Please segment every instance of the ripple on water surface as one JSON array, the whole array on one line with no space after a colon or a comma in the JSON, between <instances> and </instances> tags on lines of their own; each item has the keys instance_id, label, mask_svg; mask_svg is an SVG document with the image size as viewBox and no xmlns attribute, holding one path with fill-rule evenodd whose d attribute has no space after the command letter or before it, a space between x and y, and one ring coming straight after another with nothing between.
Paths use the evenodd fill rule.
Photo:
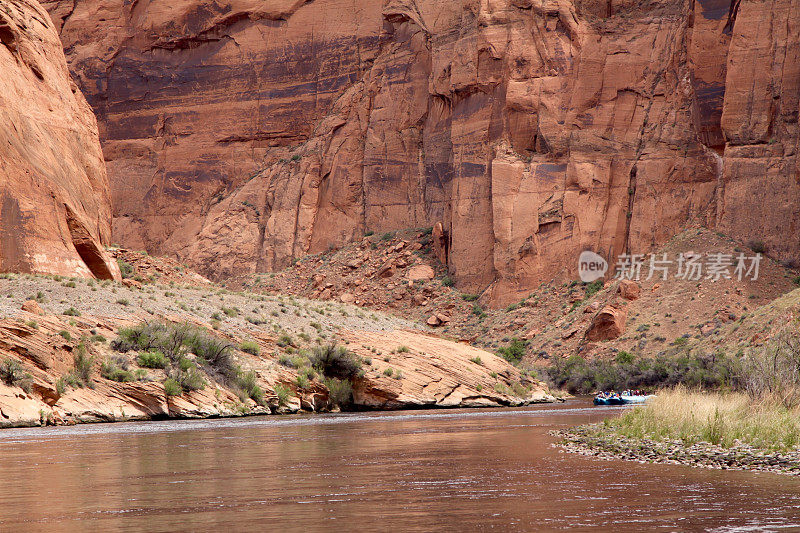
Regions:
<instances>
[{"instance_id":1,"label":"ripple on water surface","mask_svg":"<svg viewBox=\"0 0 800 533\"><path fill-rule=\"evenodd\" d=\"M687 467L598 460L566 453L552 446L551 430L614 416L620 409L590 408L581 399L563 404L514 409L397 412L112 424L0 431L0 452L3 468L0 485L0 530L60 529L175 530L244 529L267 523L272 529L465 530L649 529L740 531L795 528L800 522L800 481L786 476L692 469Z\"/></svg>"}]
</instances>

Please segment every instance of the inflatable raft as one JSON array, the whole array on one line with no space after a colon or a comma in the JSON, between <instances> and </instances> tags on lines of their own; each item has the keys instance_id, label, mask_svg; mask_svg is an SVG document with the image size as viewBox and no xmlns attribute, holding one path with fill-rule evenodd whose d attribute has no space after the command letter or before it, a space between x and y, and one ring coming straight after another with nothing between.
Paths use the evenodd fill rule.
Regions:
<instances>
[{"instance_id":1,"label":"inflatable raft","mask_svg":"<svg viewBox=\"0 0 800 533\"><path fill-rule=\"evenodd\" d=\"M601 394L594 397L594 405L616 405L639 404L644 404L649 399L654 397L654 395L636 395L614 394Z\"/></svg>"}]
</instances>

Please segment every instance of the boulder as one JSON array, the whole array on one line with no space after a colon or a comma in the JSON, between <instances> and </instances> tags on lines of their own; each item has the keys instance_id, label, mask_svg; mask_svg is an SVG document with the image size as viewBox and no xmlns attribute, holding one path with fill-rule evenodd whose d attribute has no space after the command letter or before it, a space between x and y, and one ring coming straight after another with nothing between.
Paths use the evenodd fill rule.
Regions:
<instances>
[{"instance_id":1,"label":"boulder","mask_svg":"<svg viewBox=\"0 0 800 533\"><path fill-rule=\"evenodd\" d=\"M598 311L600 307L600 302L596 301L594 301L585 307L583 311L585 313L593 313Z\"/></svg>"},{"instance_id":2,"label":"boulder","mask_svg":"<svg viewBox=\"0 0 800 533\"><path fill-rule=\"evenodd\" d=\"M413 295L411 300L413 305L419 306L423 306L427 304L428 300L423 294L419 293Z\"/></svg>"},{"instance_id":3,"label":"boulder","mask_svg":"<svg viewBox=\"0 0 800 533\"><path fill-rule=\"evenodd\" d=\"M22 305L22 310L34 314L38 315L42 315L45 313L35 300L26 300Z\"/></svg>"},{"instance_id":4,"label":"boulder","mask_svg":"<svg viewBox=\"0 0 800 533\"><path fill-rule=\"evenodd\" d=\"M641 289L640 285L636 282L631 280L621 280L618 287L617 291L621 297L627 300L634 300L638 299L641 295Z\"/></svg>"},{"instance_id":5,"label":"boulder","mask_svg":"<svg viewBox=\"0 0 800 533\"><path fill-rule=\"evenodd\" d=\"M606 305L593 319L585 334L585 340L590 342L611 340L620 336L625 331L625 324L627 317L627 308L623 306L617 307L610 305Z\"/></svg>"},{"instance_id":6,"label":"boulder","mask_svg":"<svg viewBox=\"0 0 800 533\"><path fill-rule=\"evenodd\" d=\"M434 278L435 274L434 269L430 266L426 264L420 264L410 267L406 275L408 279L412 281L425 280L429 280Z\"/></svg>"},{"instance_id":7,"label":"boulder","mask_svg":"<svg viewBox=\"0 0 800 533\"><path fill-rule=\"evenodd\" d=\"M433 314L428 318L426 322L429 326L433 327L437 327L448 323L450 320L450 316L443 313L438 312Z\"/></svg>"}]
</instances>

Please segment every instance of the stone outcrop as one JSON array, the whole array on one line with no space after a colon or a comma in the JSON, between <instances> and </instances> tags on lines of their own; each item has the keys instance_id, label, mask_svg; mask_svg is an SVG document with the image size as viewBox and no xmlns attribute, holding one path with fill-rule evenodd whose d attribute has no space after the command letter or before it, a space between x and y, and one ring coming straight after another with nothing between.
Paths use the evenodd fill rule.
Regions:
<instances>
[{"instance_id":1,"label":"stone outcrop","mask_svg":"<svg viewBox=\"0 0 800 533\"><path fill-rule=\"evenodd\" d=\"M634 300L638 299L641 295L641 289L640 285L636 282L631 280L620 280L617 290L618 294L624 299L629 300Z\"/></svg>"},{"instance_id":2,"label":"stone outcrop","mask_svg":"<svg viewBox=\"0 0 800 533\"><path fill-rule=\"evenodd\" d=\"M188 304L166 316L132 310L107 314L93 313L109 309L109 299L129 292L119 283L105 287L79 282L71 288L51 279L21 277L0 281L4 294L39 287L39 293L53 295L54 287L91 293L95 299L77 298L93 312L64 314L60 297L42 304L29 299L12 311L3 297L0 322L0 427L169 418L195 418L328 410L335 408L327 385L317 371L310 372L302 356L298 356L299 338L284 334L290 341L280 339L270 325L242 320L253 327L233 327L235 335L211 328L192 314ZM393 327L370 326L368 318L346 323L344 308L339 309L336 337L329 339L359 355L360 371L352 377L353 401L344 400L345 406L357 409L515 405L554 400L542 383L489 352L459 343ZM243 393L237 382L201 364L198 371L205 384L198 390L194 387L167 396L165 383L168 377L179 378L176 368L146 368L139 364L137 350L124 348L114 343L120 328L134 325L145 317L149 320L195 324L231 347L231 356L238 367L254 373L253 379L263 392L263 398ZM188 303L198 304L217 291L194 287L174 290L199 298ZM258 349L234 349L246 340L257 345ZM116 377L110 366L126 373ZM76 356L84 362L80 371Z\"/></svg>"},{"instance_id":3,"label":"stone outcrop","mask_svg":"<svg viewBox=\"0 0 800 533\"><path fill-rule=\"evenodd\" d=\"M476 293L488 289L486 300L501 303L517 300L540 282L557 276L572 277L579 252L592 248L611 260L622 252L645 253L692 222L716 227L743 240L760 240L779 259L797 259L800 243L784 237L800 224L798 159L800 96L800 0L654 0L646 3L623 0L503 0L483 1L387 0L382 2L221 0L183 0L169 5L147 0L49 0L46 5L61 32L71 68L98 115L115 203L114 230L123 244L178 256L212 277L282 268L298 257L361 237L365 231L383 232L405 227L434 226L434 247L461 289Z\"/></svg>"},{"instance_id":4,"label":"stone outcrop","mask_svg":"<svg viewBox=\"0 0 800 533\"><path fill-rule=\"evenodd\" d=\"M109 189L95 118L90 107L70 77L57 31L46 11L35 0L0 0L0 151L0 272L10 271L119 279L119 270L103 248L110 241L111 213Z\"/></svg>"},{"instance_id":5,"label":"stone outcrop","mask_svg":"<svg viewBox=\"0 0 800 533\"><path fill-rule=\"evenodd\" d=\"M627 318L627 309L624 304L609 304L602 308L599 313L593 317L592 321L585 334L585 340L589 342L612 340L620 336L625 330L625 326Z\"/></svg>"},{"instance_id":6,"label":"stone outcrop","mask_svg":"<svg viewBox=\"0 0 800 533\"><path fill-rule=\"evenodd\" d=\"M358 381L354 386L354 403L362 408L385 409L429 407L494 407L556 401L542 383L526 375L500 357L472 346L414 332L397 330L385 332L355 332L344 335L350 342L348 347L364 358L374 354L371 349L392 354L385 359L372 358L371 367L379 371L378 377Z\"/></svg>"}]
</instances>

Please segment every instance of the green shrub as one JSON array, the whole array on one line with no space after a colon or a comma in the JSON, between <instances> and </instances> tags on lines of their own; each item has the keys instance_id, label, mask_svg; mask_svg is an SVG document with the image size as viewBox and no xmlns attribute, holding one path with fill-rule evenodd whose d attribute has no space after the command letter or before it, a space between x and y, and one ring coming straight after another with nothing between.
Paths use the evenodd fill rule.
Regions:
<instances>
[{"instance_id":1,"label":"green shrub","mask_svg":"<svg viewBox=\"0 0 800 533\"><path fill-rule=\"evenodd\" d=\"M7 358L0 363L0 380L10 386L19 386L28 393L30 391L32 384L32 377L29 373L25 372L21 364L17 361L13 359Z\"/></svg>"},{"instance_id":2,"label":"green shrub","mask_svg":"<svg viewBox=\"0 0 800 533\"><path fill-rule=\"evenodd\" d=\"M76 377L74 373L69 373L59 378L56 382L56 389L59 395L60 396L66 393L67 387L76 388L81 387L81 384Z\"/></svg>"},{"instance_id":3,"label":"green shrub","mask_svg":"<svg viewBox=\"0 0 800 533\"><path fill-rule=\"evenodd\" d=\"M294 347L295 345L294 340L292 336L287 334L282 334L277 341L277 345L281 347L291 346Z\"/></svg>"},{"instance_id":4,"label":"green shrub","mask_svg":"<svg viewBox=\"0 0 800 533\"><path fill-rule=\"evenodd\" d=\"M143 367L157 369L163 369L167 367L169 363L168 358L160 351L155 350L153 351L140 352L137 356L137 364Z\"/></svg>"},{"instance_id":5,"label":"green shrub","mask_svg":"<svg viewBox=\"0 0 800 533\"><path fill-rule=\"evenodd\" d=\"M352 384L347 380L342 380L335 378L325 378L323 381L329 392L329 406L332 407L337 406L344 409L352 403Z\"/></svg>"},{"instance_id":6,"label":"green shrub","mask_svg":"<svg viewBox=\"0 0 800 533\"><path fill-rule=\"evenodd\" d=\"M182 392L182 388L180 384L176 380L172 378L168 378L164 383L164 391L166 396L179 396Z\"/></svg>"},{"instance_id":7,"label":"green shrub","mask_svg":"<svg viewBox=\"0 0 800 533\"><path fill-rule=\"evenodd\" d=\"M339 379L349 379L356 375L361 368L361 362L349 351L345 348L334 344L320 346L314 347L309 357L312 366L325 376L330 377L335 377Z\"/></svg>"},{"instance_id":8,"label":"green shrub","mask_svg":"<svg viewBox=\"0 0 800 533\"><path fill-rule=\"evenodd\" d=\"M449 275L442 278L441 284L446 287L453 287L455 284L454 280L453 280Z\"/></svg>"},{"instance_id":9,"label":"green shrub","mask_svg":"<svg viewBox=\"0 0 800 533\"><path fill-rule=\"evenodd\" d=\"M403 345L401 345L396 349L397 353L405 353L409 352L409 348Z\"/></svg>"},{"instance_id":10,"label":"green shrub","mask_svg":"<svg viewBox=\"0 0 800 533\"><path fill-rule=\"evenodd\" d=\"M264 398L264 393L260 386L257 383L257 375L253 370L245 372L240 372L240 373L237 379L237 384L249 398L259 404L263 404Z\"/></svg>"},{"instance_id":11,"label":"green shrub","mask_svg":"<svg viewBox=\"0 0 800 533\"><path fill-rule=\"evenodd\" d=\"M251 341L245 341L241 343L239 348L241 351L256 356L260 355L260 347L257 342Z\"/></svg>"},{"instance_id":12,"label":"green shrub","mask_svg":"<svg viewBox=\"0 0 800 533\"><path fill-rule=\"evenodd\" d=\"M38 323L34 320L30 320L25 322L25 325L33 329L39 329Z\"/></svg>"},{"instance_id":13,"label":"green shrub","mask_svg":"<svg viewBox=\"0 0 800 533\"><path fill-rule=\"evenodd\" d=\"M471 302L475 301L479 298L479 294L468 294L466 293L461 295L461 298L466 301Z\"/></svg>"},{"instance_id":14,"label":"green shrub","mask_svg":"<svg viewBox=\"0 0 800 533\"><path fill-rule=\"evenodd\" d=\"M297 376L295 380L295 384L299 389L304 390L308 388L309 386L309 382L308 378L304 375L301 374Z\"/></svg>"},{"instance_id":15,"label":"green shrub","mask_svg":"<svg viewBox=\"0 0 800 533\"><path fill-rule=\"evenodd\" d=\"M393 375L394 371L392 367L387 367L383 372L384 375L388 377L390 377Z\"/></svg>"},{"instance_id":16,"label":"green shrub","mask_svg":"<svg viewBox=\"0 0 800 533\"><path fill-rule=\"evenodd\" d=\"M120 305L127 306L130 304L129 300L125 298L121 298L117 300L116 299L116 303Z\"/></svg>"},{"instance_id":17,"label":"green shrub","mask_svg":"<svg viewBox=\"0 0 800 533\"><path fill-rule=\"evenodd\" d=\"M654 357L622 358L622 361L597 359L588 361L577 355L573 355L568 358L555 358L552 365L545 370L546 377L556 388L563 388L572 393L585 394L600 390L647 389L681 384L689 387L713 389L726 388L736 388L741 386L741 363L739 355L728 356L723 353L709 354L691 354L683 352L676 354L660 354Z\"/></svg>"},{"instance_id":18,"label":"green shrub","mask_svg":"<svg viewBox=\"0 0 800 533\"><path fill-rule=\"evenodd\" d=\"M588 299L595 294L603 288L603 281L600 279L584 284L585 295Z\"/></svg>"},{"instance_id":19,"label":"green shrub","mask_svg":"<svg viewBox=\"0 0 800 533\"><path fill-rule=\"evenodd\" d=\"M498 355L499 355L511 363L516 364L522 360L526 353L527 341L521 340L515 337L513 338L508 346L499 348L497 351Z\"/></svg>"},{"instance_id":20,"label":"green shrub","mask_svg":"<svg viewBox=\"0 0 800 533\"><path fill-rule=\"evenodd\" d=\"M59 335L67 341L71 341L72 338L70 333L69 332L65 330L61 330L60 332L59 330Z\"/></svg>"},{"instance_id":21,"label":"green shrub","mask_svg":"<svg viewBox=\"0 0 800 533\"><path fill-rule=\"evenodd\" d=\"M74 376L81 386L92 388L92 382L91 378L93 371L94 357L89 354L83 342L80 342L76 348L73 356Z\"/></svg>"},{"instance_id":22,"label":"green shrub","mask_svg":"<svg viewBox=\"0 0 800 533\"><path fill-rule=\"evenodd\" d=\"M119 382L131 382L135 381L135 375L126 368L128 362L118 359L115 360L106 360L101 365L101 376L106 379Z\"/></svg>"},{"instance_id":23,"label":"green shrub","mask_svg":"<svg viewBox=\"0 0 800 533\"><path fill-rule=\"evenodd\" d=\"M476 356L472 358L471 357L470 361L476 364L481 365L483 364L481 359L480 356Z\"/></svg>"},{"instance_id":24,"label":"green shrub","mask_svg":"<svg viewBox=\"0 0 800 533\"><path fill-rule=\"evenodd\" d=\"M631 364L634 360L634 355L629 352L622 350L620 350L615 358L616 363L621 364Z\"/></svg>"},{"instance_id":25,"label":"green shrub","mask_svg":"<svg viewBox=\"0 0 800 533\"><path fill-rule=\"evenodd\" d=\"M278 406L284 406L288 404L288 401L291 395L291 390L284 385L280 384L275 384L274 389L277 398Z\"/></svg>"},{"instance_id":26,"label":"green shrub","mask_svg":"<svg viewBox=\"0 0 800 533\"><path fill-rule=\"evenodd\" d=\"M196 368L190 368L185 371L178 372L175 378L183 391L187 392L204 389L206 385L206 382L201 372Z\"/></svg>"},{"instance_id":27,"label":"green shrub","mask_svg":"<svg viewBox=\"0 0 800 533\"><path fill-rule=\"evenodd\" d=\"M63 311L63 315L70 316L81 316L81 312L76 309L77 308L71 307Z\"/></svg>"},{"instance_id":28,"label":"green shrub","mask_svg":"<svg viewBox=\"0 0 800 533\"><path fill-rule=\"evenodd\" d=\"M117 261L120 271L122 278L126 279L131 278L134 274L134 267L129 263L125 261L118 257Z\"/></svg>"},{"instance_id":29,"label":"green shrub","mask_svg":"<svg viewBox=\"0 0 800 533\"><path fill-rule=\"evenodd\" d=\"M158 350L168 357L170 361L177 363L190 351L196 355L199 361L228 378L235 377L235 369L233 364L232 353L233 345L208 333L204 330L187 324L169 325L154 321L140 324L131 328L123 328L119 330L117 339L111 342L112 349L122 352L133 350L142 352Z\"/></svg>"}]
</instances>

